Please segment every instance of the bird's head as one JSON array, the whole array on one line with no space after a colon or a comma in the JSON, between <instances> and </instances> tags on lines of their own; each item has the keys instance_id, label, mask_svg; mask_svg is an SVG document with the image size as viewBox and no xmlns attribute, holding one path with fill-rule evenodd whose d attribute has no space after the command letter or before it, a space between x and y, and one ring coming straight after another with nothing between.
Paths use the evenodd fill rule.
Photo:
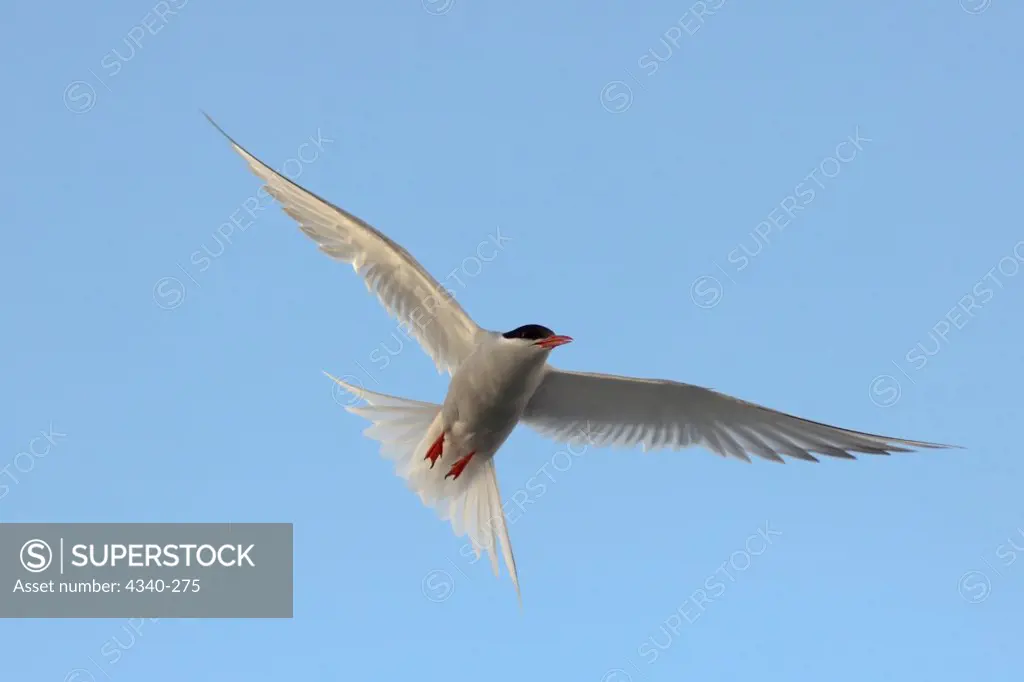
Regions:
<instances>
[{"instance_id":1,"label":"bird's head","mask_svg":"<svg viewBox=\"0 0 1024 682\"><path fill-rule=\"evenodd\" d=\"M572 337L561 335L557 335L550 329L541 325L533 324L528 324L502 334L503 338L509 342L548 351L573 341Z\"/></svg>"}]
</instances>

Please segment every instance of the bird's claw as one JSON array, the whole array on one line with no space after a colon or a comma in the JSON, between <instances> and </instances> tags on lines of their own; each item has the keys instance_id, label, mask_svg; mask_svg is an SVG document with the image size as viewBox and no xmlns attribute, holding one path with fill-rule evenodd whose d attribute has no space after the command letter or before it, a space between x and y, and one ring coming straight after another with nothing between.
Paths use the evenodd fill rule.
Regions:
<instances>
[{"instance_id":1,"label":"bird's claw","mask_svg":"<svg viewBox=\"0 0 1024 682\"><path fill-rule=\"evenodd\" d=\"M430 467L432 470L437 460L442 456L443 446L444 434L442 433L428 450L424 459L430 459Z\"/></svg>"},{"instance_id":2,"label":"bird's claw","mask_svg":"<svg viewBox=\"0 0 1024 682\"><path fill-rule=\"evenodd\" d=\"M445 479L452 477L454 481L459 477L475 453L472 452L461 458L454 463L447 474L445 475Z\"/></svg>"}]
</instances>

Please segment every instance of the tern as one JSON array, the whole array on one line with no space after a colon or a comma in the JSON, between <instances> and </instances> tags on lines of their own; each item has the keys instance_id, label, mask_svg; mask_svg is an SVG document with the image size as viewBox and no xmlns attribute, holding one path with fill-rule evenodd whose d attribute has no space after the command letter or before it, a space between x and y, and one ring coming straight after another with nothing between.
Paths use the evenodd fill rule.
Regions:
<instances>
[{"instance_id":1,"label":"tern","mask_svg":"<svg viewBox=\"0 0 1024 682\"><path fill-rule=\"evenodd\" d=\"M521 604L519 581L499 491L494 456L519 423L560 443L583 441L597 447L641 447L644 451L702 446L723 457L751 462L750 455L781 463L784 456L818 463L817 455L856 460L854 453L882 455L915 450L960 447L859 432L804 419L695 385L672 381L560 370L547 363L553 350L574 340L539 324L526 324L504 332L482 329L406 249L366 222L287 179L247 151L206 115L264 184L264 189L328 257L350 264L388 312L413 335L441 373L447 371L451 379L442 405L374 392L327 375L364 405L345 408L373 423L364 433L380 443L382 455L395 462L395 472L461 536L468 534L477 558L486 549L495 575L499 576L498 544Z\"/></svg>"}]
</instances>

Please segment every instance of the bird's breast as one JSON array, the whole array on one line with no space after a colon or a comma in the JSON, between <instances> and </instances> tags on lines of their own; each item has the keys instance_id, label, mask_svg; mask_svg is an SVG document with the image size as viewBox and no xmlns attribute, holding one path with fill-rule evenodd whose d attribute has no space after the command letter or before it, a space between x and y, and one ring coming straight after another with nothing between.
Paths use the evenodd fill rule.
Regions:
<instances>
[{"instance_id":1,"label":"bird's breast","mask_svg":"<svg viewBox=\"0 0 1024 682\"><path fill-rule=\"evenodd\" d=\"M478 352L470 356L454 375L445 402L451 416L474 432L487 433L504 440L518 421L543 375L544 361L536 356Z\"/></svg>"}]
</instances>

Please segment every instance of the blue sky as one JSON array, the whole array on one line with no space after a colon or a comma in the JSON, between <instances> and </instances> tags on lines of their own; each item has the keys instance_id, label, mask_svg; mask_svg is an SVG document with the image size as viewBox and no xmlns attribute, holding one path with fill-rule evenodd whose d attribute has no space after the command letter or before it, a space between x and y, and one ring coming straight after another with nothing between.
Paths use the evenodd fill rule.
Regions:
<instances>
[{"instance_id":1,"label":"blue sky","mask_svg":"<svg viewBox=\"0 0 1024 682\"><path fill-rule=\"evenodd\" d=\"M920 3L585 2L488 4L464 0L396 3L114 0L60 7L17 2L0 31L5 76L3 328L2 521L282 521L295 523L295 617L291 620L159 620L130 640L127 620L2 621L3 678L15 680L232 680L435 679L734 680L1010 680L1019 677L1024 551L1019 438L1024 235L1017 206L1021 182L1021 5L1002 0ZM525 605L520 612L511 583L462 555L463 544L394 477L358 418L341 410L322 369L389 393L440 402L446 384L422 351L393 337L396 327L348 268L326 259L276 208L230 227L259 185L199 112L201 108L263 159L389 233L449 285L480 325L501 329L539 322L577 339L553 356L562 367L688 381L846 427L968 446L966 450L818 464L726 461L700 449L675 453L565 449L520 429L498 455L499 478L506 499L540 475L545 484L510 520ZM473 260L499 229L504 240L491 261ZM15 458L51 428L46 455ZM112 638L131 645L107 657Z\"/></svg>"}]
</instances>

